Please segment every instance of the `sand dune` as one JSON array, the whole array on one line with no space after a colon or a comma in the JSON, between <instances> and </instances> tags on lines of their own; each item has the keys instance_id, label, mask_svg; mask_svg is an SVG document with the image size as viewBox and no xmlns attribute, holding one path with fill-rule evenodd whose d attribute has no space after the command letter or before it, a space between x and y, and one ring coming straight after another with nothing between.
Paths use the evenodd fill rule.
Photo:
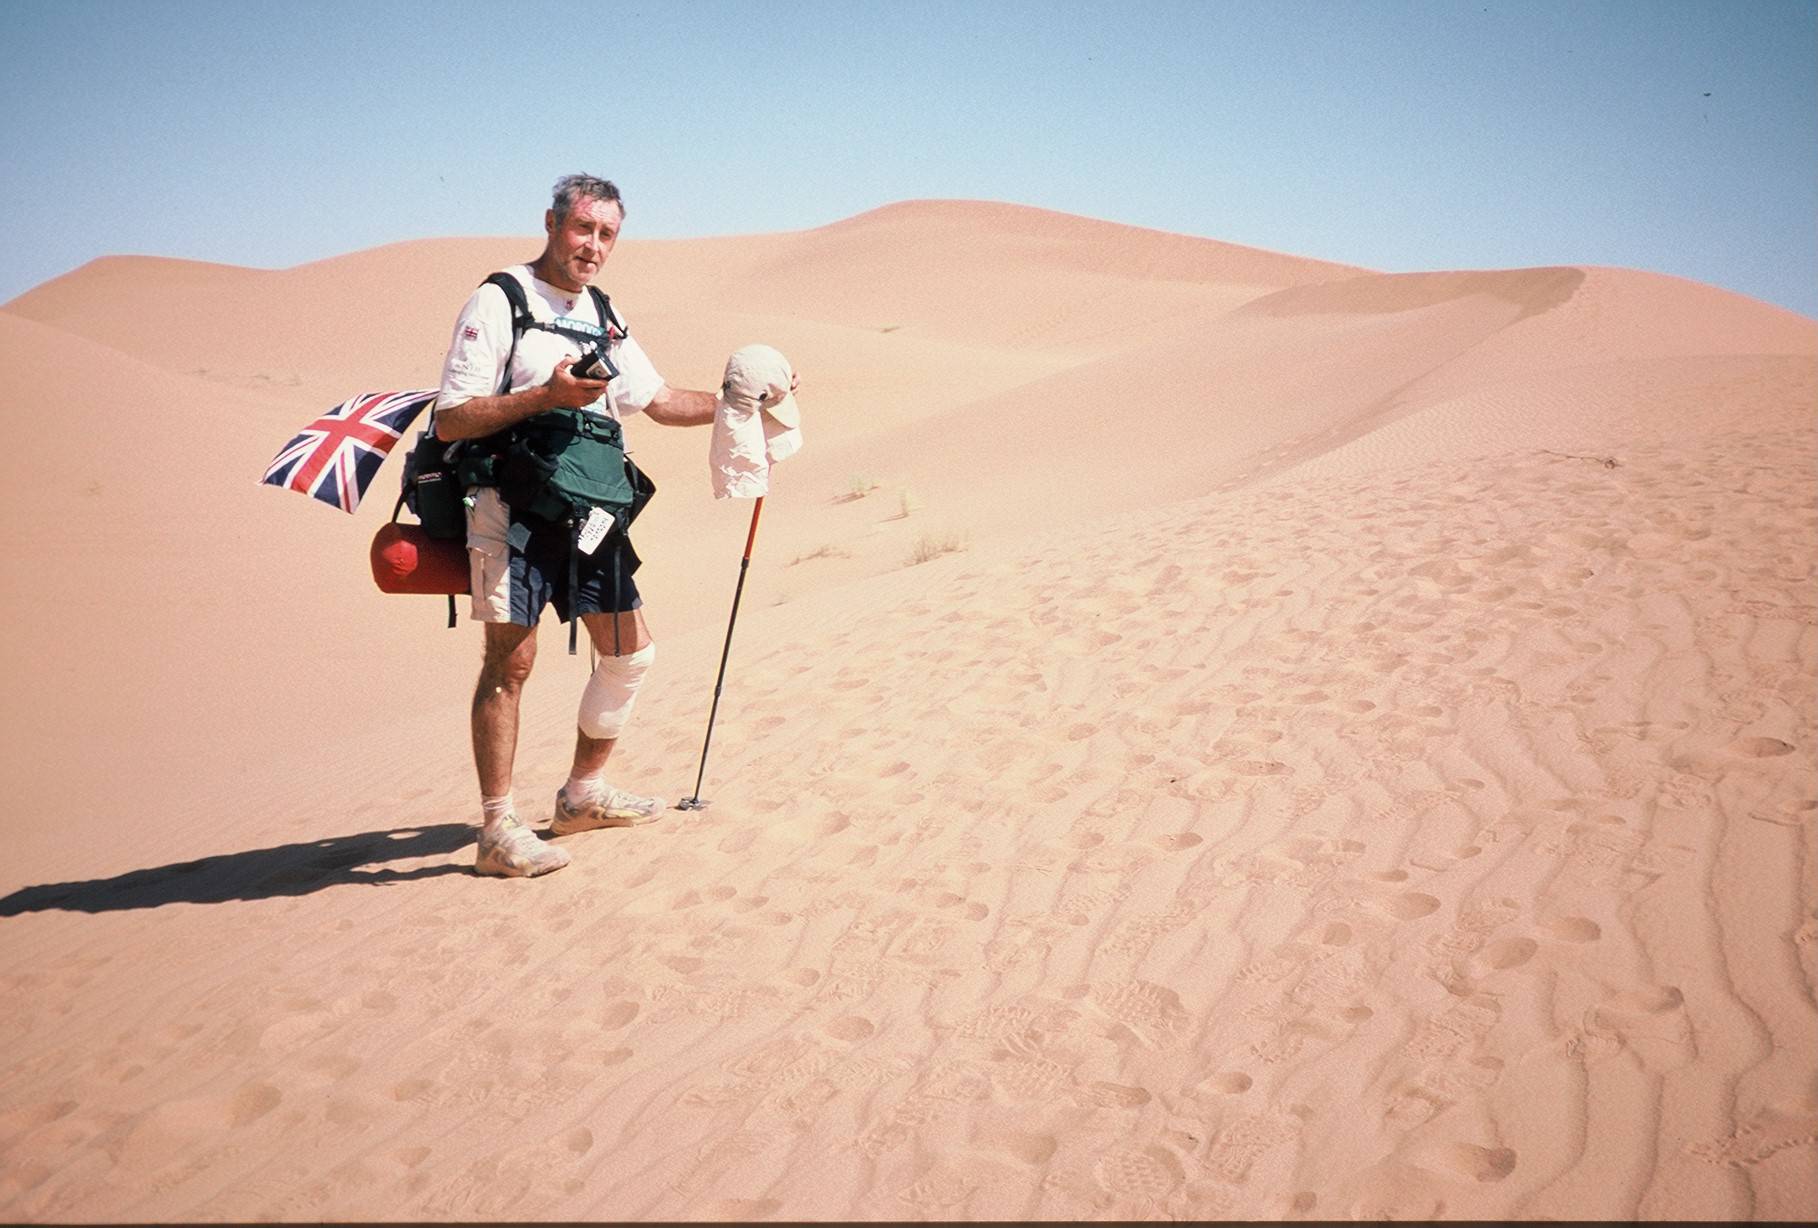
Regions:
<instances>
[{"instance_id":1,"label":"sand dune","mask_svg":"<svg viewBox=\"0 0 1818 1228\"><path fill-rule=\"evenodd\" d=\"M365 543L390 511L394 471L353 518L255 484L266 459L304 420L357 389L432 384L458 301L490 269L535 253L531 238L420 241L269 272L125 256L96 262L0 307L12 437L0 470L7 517L8 861L0 871L0 1216L9 1219L1801 1218L1818 1194L1818 830L1817 323L1710 287L1624 269L1578 268L1390 274L985 202L908 202L800 234L621 244L606 284L675 382L711 385L730 347L769 340L802 369L810 442L767 502L704 790L713 806L642 829L570 837L574 866L535 883L474 878L466 711L478 634L445 630L436 600L381 597L365 577ZM748 506L707 498L703 436L634 423L631 442L663 488L639 530L659 662L613 776L676 796L692 787ZM548 629L524 716L517 797L539 818L565 770L583 664Z\"/></svg>"}]
</instances>

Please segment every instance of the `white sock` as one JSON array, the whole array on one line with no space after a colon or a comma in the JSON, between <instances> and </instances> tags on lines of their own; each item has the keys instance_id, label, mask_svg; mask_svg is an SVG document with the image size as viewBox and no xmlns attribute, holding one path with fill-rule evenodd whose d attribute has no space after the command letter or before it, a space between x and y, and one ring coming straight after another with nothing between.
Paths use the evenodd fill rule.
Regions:
<instances>
[{"instance_id":1,"label":"white sock","mask_svg":"<svg viewBox=\"0 0 1818 1228\"><path fill-rule=\"evenodd\" d=\"M595 798L601 791L600 770L596 769L592 774L584 776L571 775L564 787L565 796L572 804Z\"/></svg>"},{"instance_id":2,"label":"white sock","mask_svg":"<svg viewBox=\"0 0 1818 1228\"><path fill-rule=\"evenodd\" d=\"M499 797L482 796L482 820L483 832L491 833L508 818L512 817L515 812L513 796L510 792Z\"/></svg>"}]
</instances>

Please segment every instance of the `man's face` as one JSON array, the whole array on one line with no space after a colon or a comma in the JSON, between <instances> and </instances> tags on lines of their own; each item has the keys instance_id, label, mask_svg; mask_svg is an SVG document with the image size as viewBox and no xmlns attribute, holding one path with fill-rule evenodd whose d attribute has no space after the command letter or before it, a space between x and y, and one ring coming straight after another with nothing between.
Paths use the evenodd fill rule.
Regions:
<instances>
[{"instance_id":1,"label":"man's face","mask_svg":"<svg viewBox=\"0 0 1818 1228\"><path fill-rule=\"evenodd\" d=\"M615 243L623 218L621 207L617 203L594 199L586 199L575 203L567 216L558 223L553 209L545 212L552 272L560 272L567 280L567 289L578 290L589 284L605 262Z\"/></svg>"}]
</instances>

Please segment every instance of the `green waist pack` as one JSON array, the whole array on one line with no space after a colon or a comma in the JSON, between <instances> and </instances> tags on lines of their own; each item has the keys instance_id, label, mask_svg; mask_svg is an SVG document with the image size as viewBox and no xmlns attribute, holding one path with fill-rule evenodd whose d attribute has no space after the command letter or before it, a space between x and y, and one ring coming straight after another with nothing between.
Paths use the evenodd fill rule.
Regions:
<instances>
[{"instance_id":1,"label":"green waist pack","mask_svg":"<svg viewBox=\"0 0 1818 1228\"><path fill-rule=\"evenodd\" d=\"M599 507L612 513L621 531L642 509L656 488L624 452L622 429L616 420L578 410L562 409L539 414L516 425L509 433L503 449L493 453L493 480L505 502L518 512L549 521L585 518L588 508ZM487 484L480 474L475 484Z\"/></svg>"},{"instance_id":2,"label":"green waist pack","mask_svg":"<svg viewBox=\"0 0 1818 1228\"><path fill-rule=\"evenodd\" d=\"M655 493L655 484L624 452L622 429L614 419L566 408L536 415L497 435L461 445L449 445L424 432L407 458L400 506L409 505L430 537L461 540L467 534L463 496L469 488L493 486L515 513L551 522L582 521L593 506L611 512L619 532L627 528Z\"/></svg>"}]
</instances>

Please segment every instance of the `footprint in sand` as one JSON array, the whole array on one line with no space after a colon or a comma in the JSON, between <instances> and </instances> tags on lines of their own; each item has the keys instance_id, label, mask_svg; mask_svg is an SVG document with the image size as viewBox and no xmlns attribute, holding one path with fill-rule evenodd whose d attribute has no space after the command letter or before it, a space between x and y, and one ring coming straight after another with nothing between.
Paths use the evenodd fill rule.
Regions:
<instances>
[{"instance_id":1,"label":"footprint in sand","mask_svg":"<svg viewBox=\"0 0 1818 1228\"><path fill-rule=\"evenodd\" d=\"M1784 756L1792 753L1797 749L1794 745L1777 738L1769 737L1748 737L1731 744L1727 749L1730 753L1747 758L1766 758Z\"/></svg>"},{"instance_id":2,"label":"footprint in sand","mask_svg":"<svg viewBox=\"0 0 1818 1228\"><path fill-rule=\"evenodd\" d=\"M1607 1057L1625 1048L1640 1059L1644 1067L1655 1073L1684 1066L1694 1055L1690 1022L1685 1018L1683 992L1672 986L1646 986L1616 994L1584 1013L1581 1032L1569 1042L1568 1052L1595 1058Z\"/></svg>"},{"instance_id":3,"label":"footprint in sand","mask_svg":"<svg viewBox=\"0 0 1818 1228\"><path fill-rule=\"evenodd\" d=\"M1375 906L1389 915L1399 920L1413 920L1430 915L1440 907L1440 901L1431 895L1415 892L1408 892L1377 902Z\"/></svg>"},{"instance_id":4,"label":"footprint in sand","mask_svg":"<svg viewBox=\"0 0 1818 1228\"><path fill-rule=\"evenodd\" d=\"M1475 979L1493 972L1517 968L1530 961L1538 949L1538 944L1533 939L1524 937L1511 937L1496 940L1470 957L1466 964L1466 973Z\"/></svg>"},{"instance_id":5,"label":"footprint in sand","mask_svg":"<svg viewBox=\"0 0 1818 1228\"><path fill-rule=\"evenodd\" d=\"M335 1053L312 1058L306 1064L307 1068L320 1072L330 1079L338 1081L347 1078L360 1069L361 1061L346 1053Z\"/></svg>"},{"instance_id":6,"label":"footprint in sand","mask_svg":"<svg viewBox=\"0 0 1818 1228\"><path fill-rule=\"evenodd\" d=\"M1417 853L1409 858L1410 864L1422 869L1437 872L1444 871L1455 866L1459 863L1481 855L1483 849L1476 844L1458 845L1448 849Z\"/></svg>"},{"instance_id":7,"label":"footprint in sand","mask_svg":"<svg viewBox=\"0 0 1818 1228\"><path fill-rule=\"evenodd\" d=\"M855 1042L869 1038L876 1032L876 1026L872 1021L858 1016L844 1016L829 1022L823 1027L823 1031L837 1039L849 1042Z\"/></svg>"},{"instance_id":8,"label":"footprint in sand","mask_svg":"<svg viewBox=\"0 0 1818 1228\"><path fill-rule=\"evenodd\" d=\"M1476 901L1461 907L1458 912L1458 929L1468 932L1486 934L1521 916L1522 908L1518 902L1508 897L1496 897L1489 899Z\"/></svg>"},{"instance_id":9,"label":"footprint in sand","mask_svg":"<svg viewBox=\"0 0 1818 1228\"><path fill-rule=\"evenodd\" d=\"M1253 1085L1253 1078L1247 1074L1239 1072L1222 1072L1205 1081L1202 1086L1222 1095L1239 1095L1248 1091Z\"/></svg>"},{"instance_id":10,"label":"footprint in sand","mask_svg":"<svg viewBox=\"0 0 1818 1228\"><path fill-rule=\"evenodd\" d=\"M1818 801L1807 799L1786 802L1777 809L1764 812L1760 811L1750 811L1750 817L1756 820L1779 826L1794 827L1810 821L1818 811Z\"/></svg>"},{"instance_id":11,"label":"footprint in sand","mask_svg":"<svg viewBox=\"0 0 1818 1228\"><path fill-rule=\"evenodd\" d=\"M1652 986L1617 994L1598 1007L1593 1008L1593 1014L1617 1024L1647 1016L1659 1016L1680 1010L1684 1003L1684 994L1675 986Z\"/></svg>"},{"instance_id":12,"label":"footprint in sand","mask_svg":"<svg viewBox=\"0 0 1818 1228\"><path fill-rule=\"evenodd\" d=\"M242 1086L234 1095L229 1109L229 1125L234 1128L242 1127L266 1115L282 1101L282 1093L269 1083L255 1081Z\"/></svg>"},{"instance_id":13,"label":"footprint in sand","mask_svg":"<svg viewBox=\"0 0 1818 1228\"><path fill-rule=\"evenodd\" d=\"M1058 1149L1059 1139L1053 1134L1029 1132L993 1123L985 1123L980 1125L972 1140L983 1149L1005 1155L1018 1162L1033 1167L1046 1166Z\"/></svg>"},{"instance_id":14,"label":"footprint in sand","mask_svg":"<svg viewBox=\"0 0 1818 1228\"><path fill-rule=\"evenodd\" d=\"M1168 852L1178 852L1195 847L1203 843L1203 838L1192 831L1153 837L1150 843Z\"/></svg>"},{"instance_id":15,"label":"footprint in sand","mask_svg":"<svg viewBox=\"0 0 1818 1228\"><path fill-rule=\"evenodd\" d=\"M1099 1107L1118 1109L1131 1109L1143 1107L1153 1099L1152 1094L1145 1089L1100 1081L1096 1081L1078 1090L1077 1094L1082 1103Z\"/></svg>"},{"instance_id":16,"label":"footprint in sand","mask_svg":"<svg viewBox=\"0 0 1818 1228\"><path fill-rule=\"evenodd\" d=\"M1150 1047L1160 1047L1169 1043L1188 1026L1191 1017L1177 993L1167 987L1143 980L1135 980L1115 987L1093 988L1091 994L1094 1004L1110 1018L1134 1035L1142 1043Z\"/></svg>"},{"instance_id":17,"label":"footprint in sand","mask_svg":"<svg viewBox=\"0 0 1818 1228\"><path fill-rule=\"evenodd\" d=\"M1723 1138L1693 1144L1687 1148L1687 1153L1706 1162L1740 1168L1755 1166L1786 1150L1818 1147L1818 1120L1809 1104L1789 1101L1765 1106L1756 1112L1754 1117Z\"/></svg>"},{"instance_id":18,"label":"footprint in sand","mask_svg":"<svg viewBox=\"0 0 1818 1228\"><path fill-rule=\"evenodd\" d=\"M1798 749L1794 744L1775 737L1758 736L1743 738L1728 744L1720 750L1695 749L1672 756L1667 762L1670 767L1693 776L1715 776L1734 766L1736 760L1757 760L1781 757L1792 754Z\"/></svg>"},{"instance_id":19,"label":"footprint in sand","mask_svg":"<svg viewBox=\"0 0 1818 1228\"><path fill-rule=\"evenodd\" d=\"M1112 1194L1147 1203L1162 1199L1185 1181L1185 1171L1178 1158L1168 1149L1156 1146L1140 1151L1121 1151L1102 1156L1094 1168L1094 1177L1102 1188Z\"/></svg>"},{"instance_id":20,"label":"footprint in sand","mask_svg":"<svg viewBox=\"0 0 1818 1228\"><path fill-rule=\"evenodd\" d=\"M717 848L722 853L734 855L745 852L757 838L757 830L749 828L730 833L718 843Z\"/></svg>"},{"instance_id":21,"label":"footprint in sand","mask_svg":"<svg viewBox=\"0 0 1818 1228\"><path fill-rule=\"evenodd\" d=\"M1551 936L1559 940L1582 944L1598 940L1602 934L1601 926L1585 917L1574 916L1554 920L1543 925L1542 929Z\"/></svg>"},{"instance_id":22,"label":"footprint in sand","mask_svg":"<svg viewBox=\"0 0 1818 1228\"><path fill-rule=\"evenodd\" d=\"M1514 1171L1517 1161L1517 1152L1508 1148L1494 1148L1459 1142L1432 1145L1415 1155L1415 1160L1424 1167L1442 1170L1479 1183L1501 1182Z\"/></svg>"}]
</instances>

